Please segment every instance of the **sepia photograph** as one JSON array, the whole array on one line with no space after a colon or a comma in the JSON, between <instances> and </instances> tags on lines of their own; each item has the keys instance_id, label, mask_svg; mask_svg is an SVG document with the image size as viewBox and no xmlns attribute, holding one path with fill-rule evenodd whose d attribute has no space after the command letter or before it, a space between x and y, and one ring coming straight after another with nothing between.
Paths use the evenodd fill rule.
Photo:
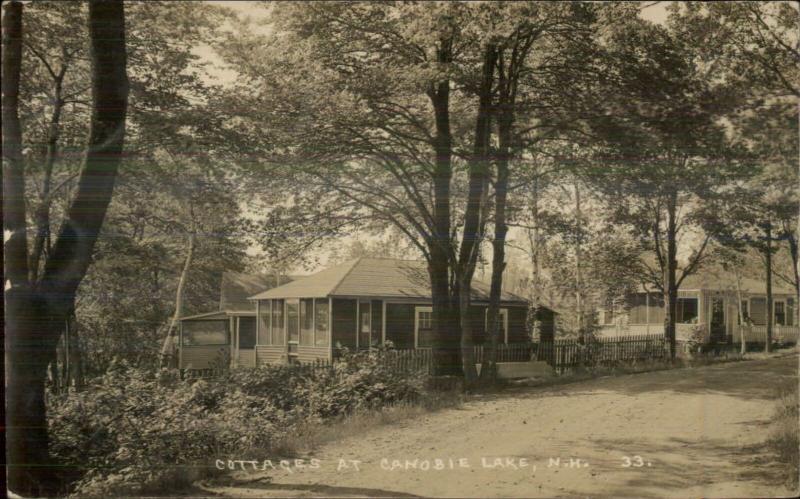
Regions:
<instances>
[{"instance_id":1,"label":"sepia photograph","mask_svg":"<svg viewBox=\"0 0 800 499\"><path fill-rule=\"evenodd\" d=\"M792 1L446 1L2 0L2 180L6 495L13 498L217 497L222 498L344 497L501 498L779 498L800 496L800 4Z\"/></svg>"}]
</instances>

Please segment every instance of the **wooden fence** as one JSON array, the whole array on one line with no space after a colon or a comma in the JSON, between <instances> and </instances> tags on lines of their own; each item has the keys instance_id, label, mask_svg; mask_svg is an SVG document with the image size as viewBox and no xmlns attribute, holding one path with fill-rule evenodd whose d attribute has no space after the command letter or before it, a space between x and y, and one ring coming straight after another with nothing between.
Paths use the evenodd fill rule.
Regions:
<instances>
[{"instance_id":1,"label":"wooden fence","mask_svg":"<svg viewBox=\"0 0 800 499\"><path fill-rule=\"evenodd\" d=\"M579 366L590 366L611 365L641 361L668 358L668 346L665 336L661 334L635 335L607 338L596 338L587 340L582 344L573 339L545 342L534 344L535 350L534 359L548 362L552 366L559 372L563 372Z\"/></svg>"},{"instance_id":2,"label":"wooden fence","mask_svg":"<svg viewBox=\"0 0 800 499\"><path fill-rule=\"evenodd\" d=\"M667 343L663 334L653 334L587 339L583 344L574 339L566 339L537 343L497 344L497 362L526 362L532 360L548 362L558 373L563 373L580 366L605 366L649 360L668 358ZM419 371L429 373L433 373L433 357L432 350L428 348L416 349L387 350L380 353L383 361L393 368L402 371ZM332 369L338 360L320 360L302 365L307 369L316 370ZM483 363L486 350L485 345L475 345L473 349L476 364ZM198 370L191 372L186 369L185 377L206 377L218 374L210 370Z\"/></svg>"}]
</instances>

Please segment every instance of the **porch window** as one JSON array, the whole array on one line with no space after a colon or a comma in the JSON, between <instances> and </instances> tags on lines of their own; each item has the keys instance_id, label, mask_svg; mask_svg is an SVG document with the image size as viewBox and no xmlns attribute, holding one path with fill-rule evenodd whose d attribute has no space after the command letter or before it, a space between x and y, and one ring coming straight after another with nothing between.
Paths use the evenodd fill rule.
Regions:
<instances>
[{"instance_id":1,"label":"porch window","mask_svg":"<svg viewBox=\"0 0 800 499\"><path fill-rule=\"evenodd\" d=\"M432 347L433 345L433 322L432 307L416 307L416 318L417 346L421 348Z\"/></svg>"},{"instance_id":2,"label":"porch window","mask_svg":"<svg viewBox=\"0 0 800 499\"><path fill-rule=\"evenodd\" d=\"M792 326L796 324L794 324L795 314L795 306L793 298L787 298L786 305L786 326Z\"/></svg>"},{"instance_id":3,"label":"porch window","mask_svg":"<svg viewBox=\"0 0 800 499\"><path fill-rule=\"evenodd\" d=\"M741 316L744 320L746 324L749 320L750 316L749 315L749 302L746 300L742 300L741 303ZM737 319L740 325L741 325L741 319Z\"/></svg>"},{"instance_id":4,"label":"porch window","mask_svg":"<svg viewBox=\"0 0 800 499\"><path fill-rule=\"evenodd\" d=\"M500 309L498 315L497 319L499 324L498 332L500 336L498 339L499 342L501 337L503 342L504 343L508 343L508 309ZM488 316L488 307L485 312L486 314L485 321L487 338L489 333Z\"/></svg>"},{"instance_id":5,"label":"porch window","mask_svg":"<svg viewBox=\"0 0 800 499\"><path fill-rule=\"evenodd\" d=\"M271 332L270 328L271 314L271 308L272 300L261 300L258 305L258 339L257 343L260 345L271 345Z\"/></svg>"},{"instance_id":6,"label":"porch window","mask_svg":"<svg viewBox=\"0 0 800 499\"><path fill-rule=\"evenodd\" d=\"M271 329L272 333L271 337L272 339L271 345L285 345L284 324L284 300L272 300L272 325Z\"/></svg>"},{"instance_id":7,"label":"porch window","mask_svg":"<svg viewBox=\"0 0 800 499\"><path fill-rule=\"evenodd\" d=\"M313 299L302 299L300 302L300 345L307 346L314 346L314 332Z\"/></svg>"},{"instance_id":8,"label":"porch window","mask_svg":"<svg viewBox=\"0 0 800 499\"><path fill-rule=\"evenodd\" d=\"M328 301L326 300L315 300L315 346L320 347L325 347L329 346L329 310Z\"/></svg>"},{"instance_id":9,"label":"porch window","mask_svg":"<svg viewBox=\"0 0 800 499\"><path fill-rule=\"evenodd\" d=\"M205 321L184 321L182 325L182 342L183 346L223 346L228 344L228 320L209 320Z\"/></svg>"},{"instance_id":10,"label":"porch window","mask_svg":"<svg viewBox=\"0 0 800 499\"><path fill-rule=\"evenodd\" d=\"M784 301L776 301L774 304L774 321L776 325L782 325L780 326L786 325L786 309Z\"/></svg>"},{"instance_id":11,"label":"porch window","mask_svg":"<svg viewBox=\"0 0 800 499\"><path fill-rule=\"evenodd\" d=\"M698 319L698 298L677 298L677 323L692 324L697 323Z\"/></svg>"},{"instance_id":12,"label":"porch window","mask_svg":"<svg viewBox=\"0 0 800 499\"><path fill-rule=\"evenodd\" d=\"M638 325L645 324L662 324L664 321L664 301L663 296L659 293L636 293L628 297L629 311L629 323Z\"/></svg>"},{"instance_id":13,"label":"porch window","mask_svg":"<svg viewBox=\"0 0 800 499\"><path fill-rule=\"evenodd\" d=\"M256 324L255 317L240 317L238 320L238 332L239 342L238 347L241 349L254 349L256 342Z\"/></svg>"}]
</instances>

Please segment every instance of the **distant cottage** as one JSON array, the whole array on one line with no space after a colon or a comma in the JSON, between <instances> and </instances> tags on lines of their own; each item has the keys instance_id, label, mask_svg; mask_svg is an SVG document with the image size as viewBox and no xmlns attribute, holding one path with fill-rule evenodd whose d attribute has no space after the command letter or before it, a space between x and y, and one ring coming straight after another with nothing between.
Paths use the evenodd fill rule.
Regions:
<instances>
[{"instance_id":1,"label":"distant cottage","mask_svg":"<svg viewBox=\"0 0 800 499\"><path fill-rule=\"evenodd\" d=\"M241 306L241 294L237 306L209 314L185 318L182 322L181 337L181 368L203 369L211 366L215 360L224 361L226 354L233 365L248 366L276 363L326 361L335 359L340 348L367 349L390 341L397 349L423 349L431 347L433 330L431 295L427 266L424 261L371 258L359 258L273 288L268 282L262 282L263 288L250 295L250 308L233 310ZM526 325L528 303L524 298L504 291L501 296L500 321L500 341L504 343L527 343L531 341ZM475 343L481 345L486 339L486 315L488 306L489 286L476 280L473 284L471 318ZM550 326L542 334L551 338L553 320L542 322ZM201 324L216 321L215 326Z\"/></svg>"},{"instance_id":2,"label":"distant cottage","mask_svg":"<svg viewBox=\"0 0 800 499\"><path fill-rule=\"evenodd\" d=\"M676 335L678 341L687 341L693 331L699 327L707 343L740 343L742 323L738 314L736 282L729 274L718 275L708 272L686 277L678 292ZM766 287L764 281L742 277L739 287L742 295L742 309L745 321L745 341L749 343L763 343L766 338L767 313L772 314L775 340L788 343L796 342L800 329L796 321L797 306L795 292L792 288L779 283L773 284L773 306L771 311L767 310ZM600 336L664 333L664 297L658 290L641 288L638 292L628 295L623 303L609 303L599 314Z\"/></svg>"}]
</instances>

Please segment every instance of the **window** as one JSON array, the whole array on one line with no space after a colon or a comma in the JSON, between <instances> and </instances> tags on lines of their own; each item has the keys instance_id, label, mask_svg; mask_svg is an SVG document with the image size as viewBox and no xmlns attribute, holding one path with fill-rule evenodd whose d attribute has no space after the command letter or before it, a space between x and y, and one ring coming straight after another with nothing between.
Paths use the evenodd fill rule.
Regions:
<instances>
[{"instance_id":1,"label":"window","mask_svg":"<svg viewBox=\"0 0 800 499\"><path fill-rule=\"evenodd\" d=\"M371 302L367 301L363 301L359 303L358 338L358 344L359 348L368 348L371 344Z\"/></svg>"},{"instance_id":2,"label":"window","mask_svg":"<svg viewBox=\"0 0 800 499\"><path fill-rule=\"evenodd\" d=\"M636 293L628 297L629 313L629 324L662 324L664 321L664 303L663 296L658 293Z\"/></svg>"},{"instance_id":3,"label":"window","mask_svg":"<svg viewBox=\"0 0 800 499\"><path fill-rule=\"evenodd\" d=\"M183 346L203 346L228 345L228 319L225 320L187 321L182 322L182 342Z\"/></svg>"},{"instance_id":4,"label":"window","mask_svg":"<svg viewBox=\"0 0 800 499\"><path fill-rule=\"evenodd\" d=\"M781 301L776 301L774 304L774 321L776 325L786 325L786 311L785 302Z\"/></svg>"},{"instance_id":5,"label":"window","mask_svg":"<svg viewBox=\"0 0 800 499\"><path fill-rule=\"evenodd\" d=\"M741 303L741 318L736 320L738 320L740 325L741 325L741 319L742 317L747 324L749 320L749 302L746 300L742 300Z\"/></svg>"},{"instance_id":6,"label":"window","mask_svg":"<svg viewBox=\"0 0 800 499\"><path fill-rule=\"evenodd\" d=\"M300 345L307 346L314 346L314 327L313 304L313 299L304 299L300 301Z\"/></svg>"},{"instance_id":7,"label":"window","mask_svg":"<svg viewBox=\"0 0 800 499\"><path fill-rule=\"evenodd\" d=\"M271 345L285 345L284 312L284 300L272 300L272 340Z\"/></svg>"},{"instance_id":8,"label":"window","mask_svg":"<svg viewBox=\"0 0 800 499\"><path fill-rule=\"evenodd\" d=\"M262 300L258 302L258 339L257 343L260 345L272 345L271 336L271 308L272 300Z\"/></svg>"},{"instance_id":9,"label":"window","mask_svg":"<svg viewBox=\"0 0 800 499\"><path fill-rule=\"evenodd\" d=\"M424 348L433 346L433 322L432 307L416 307L416 318L417 346Z\"/></svg>"},{"instance_id":10,"label":"window","mask_svg":"<svg viewBox=\"0 0 800 499\"><path fill-rule=\"evenodd\" d=\"M759 297L757 298L751 298L750 303L750 319L754 325L766 325L766 311L767 310L766 303L766 298Z\"/></svg>"},{"instance_id":11,"label":"window","mask_svg":"<svg viewBox=\"0 0 800 499\"><path fill-rule=\"evenodd\" d=\"M320 347L325 347L329 346L329 305L327 300L323 299L315 300L315 346Z\"/></svg>"},{"instance_id":12,"label":"window","mask_svg":"<svg viewBox=\"0 0 800 499\"><path fill-rule=\"evenodd\" d=\"M677 298L677 323L694 324L698 322L698 298Z\"/></svg>"},{"instance_id":13,"label":"window","mask_svg":"<svg viewBox=\"0 0 800 499\"><path fill-rule=\"evenodd\" d=\"M603 310L603 325L610 325L614 324L614 306L613 302L608 302Z\"/></svg>"},{"instance_id":14,"label":"window","mask_svg":"<svg viewBox=\"0 0 800 499\"><path fill-rule=\"evenodd\" d=\"M787 298L786 305L786 325L790 326L794 326L795 316L795 307L793 298Z\"/></svg>"},{"instance_id":15,"label":"window","mask_svg":"<svg viewBox=\"0 0 800 499\"><path fill-rule=\"evenodd\" d=\"M498 332L499 334L498 341L502 341L504 343L508 343L508 309L500 309L498 316L498 323L499 327ZM487 339L489 334L488 319L488 309L487 307L485 320Z\"/></svg>"}]
</instances>

